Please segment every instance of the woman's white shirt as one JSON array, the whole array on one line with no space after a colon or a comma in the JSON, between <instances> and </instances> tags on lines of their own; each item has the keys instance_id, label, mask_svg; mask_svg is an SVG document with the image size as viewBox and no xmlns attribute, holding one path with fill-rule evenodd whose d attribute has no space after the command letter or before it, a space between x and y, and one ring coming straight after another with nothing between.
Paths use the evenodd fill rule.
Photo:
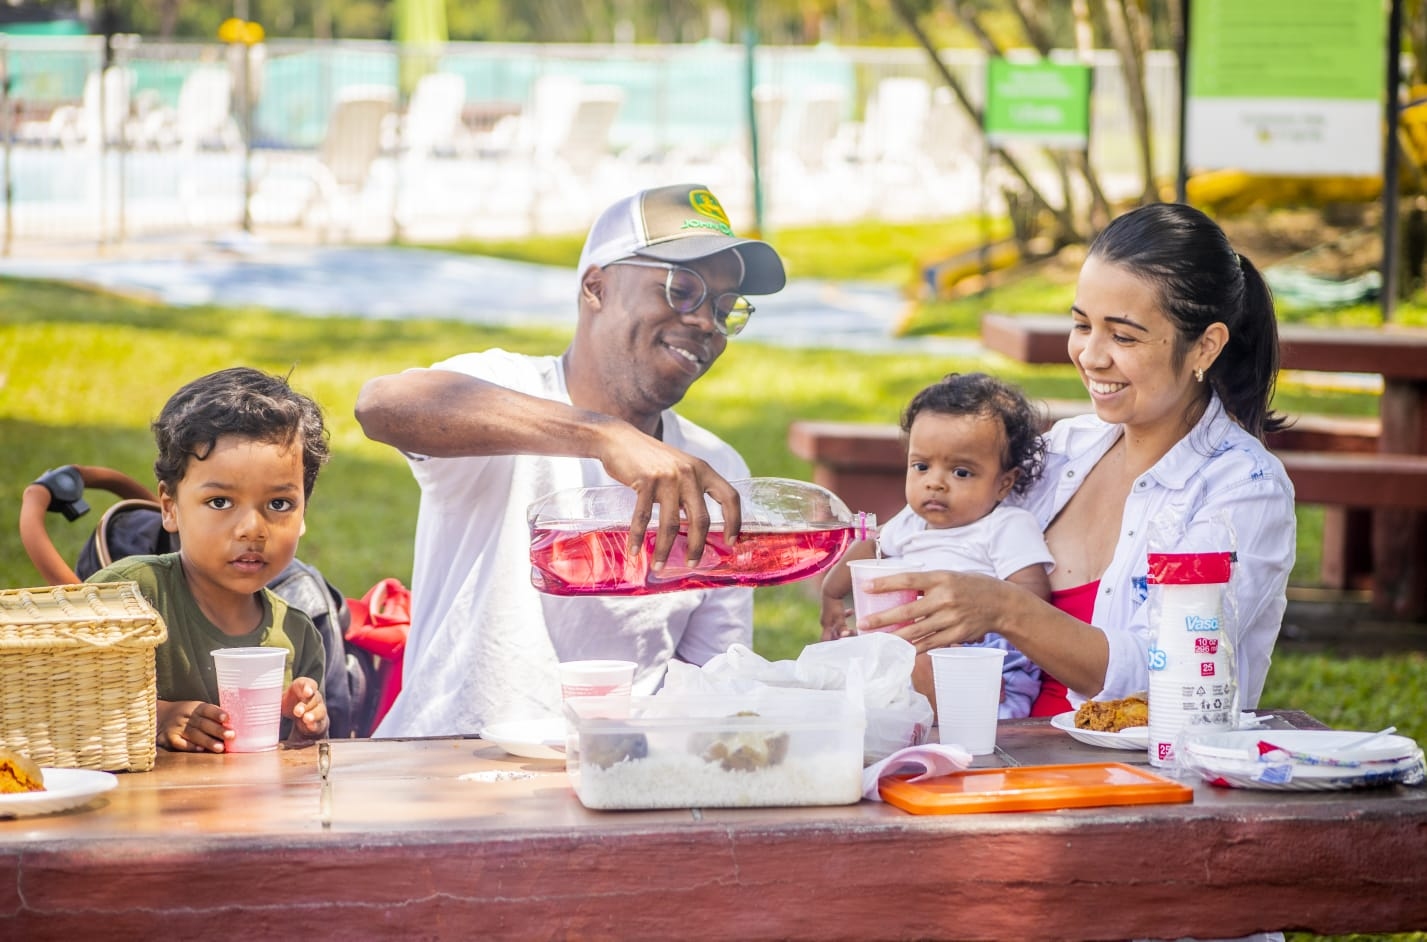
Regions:
<instances>
[{"instance_id":1,"label":"woman's white shirt","mask_svg":"<svg viewBox=\"0 0 1427 942\"><path fill-rule=\"evenodd\" d=\"M1101 699L1118 698L1147 689L1150 639L1147 573L1148 550L1171 552L1235 551L1238 555L1223 607L1233 627L1241 708L1253 708L1259 701L1286 605L1286 585L1297 553L1293 489L1280 461L1228 416L1216 396L1192 431L1131 485L1112 562L1101 577L1091 623L1105 633L1109 644L1109 660ZM1047 463L1043 475L1026 493L1007 500L1031 510L1043 528L1050 524L1122 431L1091 414L1058 421L1047 436ZM1076 706L1086 698L1071 691L1070 700Z\"/></svg>"}]
</instances>

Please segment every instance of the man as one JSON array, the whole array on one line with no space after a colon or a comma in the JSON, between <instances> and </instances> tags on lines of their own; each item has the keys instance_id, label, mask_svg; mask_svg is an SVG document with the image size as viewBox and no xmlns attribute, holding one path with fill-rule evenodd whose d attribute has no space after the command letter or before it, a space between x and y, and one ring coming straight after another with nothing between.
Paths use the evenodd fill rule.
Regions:
<instances>
[{"instance_id":1,"label":"man","mask_svg":"<svg viewBox=\"0 0 1427 942\"><path fill-rule=\"evenodd\" d=\"M743 294L772 294L785 285L783 262L769 244L736 237L718 200L702 186L687 184L644 190L611 205L592 226L579 261L578 321L572 342L560 357L528 357L495 349L453 357L432 367L372 379L360 392L355 413L368 437L393 445L407 455L422 492L416 535L412 626L405 657L403 690L376 733L380 736L471 734L499 720L556 715L559 709L558 662L595 657L636 661L635 693L651 693L674 656L699 665L736 642L751 644L752 595L749 589L696 590L637 597L556 597L540 595L531 585L526 507L554 490L622 483L637 493L629 543L636 548L658 506L658 532L651 563L657 569L667 559L683 515L691 561L701 556L710 517L704 495L719 503L729 535L740 528L739 497L728 481L750 476L735 449L671 411L753 313Z\"/></svg>"}]
</instances>

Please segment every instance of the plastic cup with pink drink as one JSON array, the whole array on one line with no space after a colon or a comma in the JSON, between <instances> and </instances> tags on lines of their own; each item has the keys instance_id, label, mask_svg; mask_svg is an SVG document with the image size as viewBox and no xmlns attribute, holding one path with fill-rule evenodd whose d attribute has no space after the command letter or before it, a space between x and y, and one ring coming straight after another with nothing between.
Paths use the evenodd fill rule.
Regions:
<instances>
[{"instance_id":1,"label":"plastic cup with pink drink","mask_svg":"<svg viewBox=\"0 0 1427 942\"><path fill-rule=\"evenodd\" d=\"M236 736L225 744L225 752L259 752L275 749L278 743L281 718L281 707L288 650L278 647L244 647L219 649L212 652L219 690L219 705L228 715L228 725Z\"/></svg>"},{"instance_id":2,"label":"plastic cup with pink drink","mask_svg":"<svg viewBox=\"0 0 1427 942\"><path fill-rule=\"evenodd\" d=\"M875 592L870 590L870 583L874 580L899 573L925 570L923 563L894 558L855 559L848 562L852 585L855 618L859 621L864 617L914 602L919 596L919 592L914 589ZM906 621L872 630L883 631L895 630L912 622Z\"/></svg>"},{"instance_id":3,"label":"plastic cup with pink drink","mask_svg":"<svg viewBox=\"0 0 1427 942\"><path fill-rule=\"evenodd\" d=\"M559 663L559 671L562 699L577 697L629 696L637 664L627 660L579 660Z\"/></svg>"}]
</instances>

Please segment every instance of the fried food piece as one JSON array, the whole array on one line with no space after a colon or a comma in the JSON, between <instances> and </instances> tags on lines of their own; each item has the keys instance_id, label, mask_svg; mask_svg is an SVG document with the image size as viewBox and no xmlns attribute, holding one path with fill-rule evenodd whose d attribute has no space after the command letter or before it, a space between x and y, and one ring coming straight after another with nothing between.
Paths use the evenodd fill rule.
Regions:
<instances>
[{"instance_id":1,"label":"fried food piece","mask_svg":"<svg viewBox=\"0 0 1427 942\"><path fill-rule=\"evenodd\" d=\"M1119 732L1128 728L1148 725L1148 704L1145 694L1136 694L1123 699L1106 701L1087 701L1076 711L1075 724L1077 728L1103 732Z\"/></svg>"},{"instance_id":2,"label":"fried food piece","mask_svg":"<svg viewBox=\"0 0 1427 942\"><path fill-rule=\"evenodd\" d=\"M646 758L648 754L648 743L644 734L636 732L627 733L588 733L581 736L582 760L603 769L607 769L621 762Z\"/></svg>"},{"instance_id":3,"label":"fried food piece","mask_svg":"<svg viewBox=\"0 0 1427 942\"><path fill-rule=\"evenodd\" d=\"M720 765L725 771L751 771L778 765L787 757L791 737L785 732L768 733L759 731L739 732L731 731L714 735L702 734L693 738L691 744L692 750L708 763ZM739 711L735 716L759 716L755 711Z\"/></svg>"},{"instance_id":4,"label":"fried food piece","mask_svg":"<svg viewBox=\"0 0 1427 942\"><path fill-rule=\"evenodd\" d=\"M0 749L0 793L21 793L41 791L45 789L42 772L39 766L29 758L7 749Z\"/></svg>"}]
</instances>

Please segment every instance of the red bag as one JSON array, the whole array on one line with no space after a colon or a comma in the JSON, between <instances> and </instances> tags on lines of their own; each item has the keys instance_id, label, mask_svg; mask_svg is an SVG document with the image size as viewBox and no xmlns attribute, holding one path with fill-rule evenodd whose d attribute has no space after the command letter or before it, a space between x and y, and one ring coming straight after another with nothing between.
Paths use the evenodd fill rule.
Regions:
<instances>
[{"instance_id":1,"label":"red bag","mask_svg":"<svg viewBox=\"0 0 1427 942\"><path fill-rule=\"evenodd\" d=\"M404 651L410 626L410 591L397 578L386 578L377 583L360 599L347 599L352 619L344 637L347 642L373 655L377 662L377 690L374 711L370 720L363 724L362 735L369 736L389 710L401 689Z\"/></svg>"}]
</instances>

